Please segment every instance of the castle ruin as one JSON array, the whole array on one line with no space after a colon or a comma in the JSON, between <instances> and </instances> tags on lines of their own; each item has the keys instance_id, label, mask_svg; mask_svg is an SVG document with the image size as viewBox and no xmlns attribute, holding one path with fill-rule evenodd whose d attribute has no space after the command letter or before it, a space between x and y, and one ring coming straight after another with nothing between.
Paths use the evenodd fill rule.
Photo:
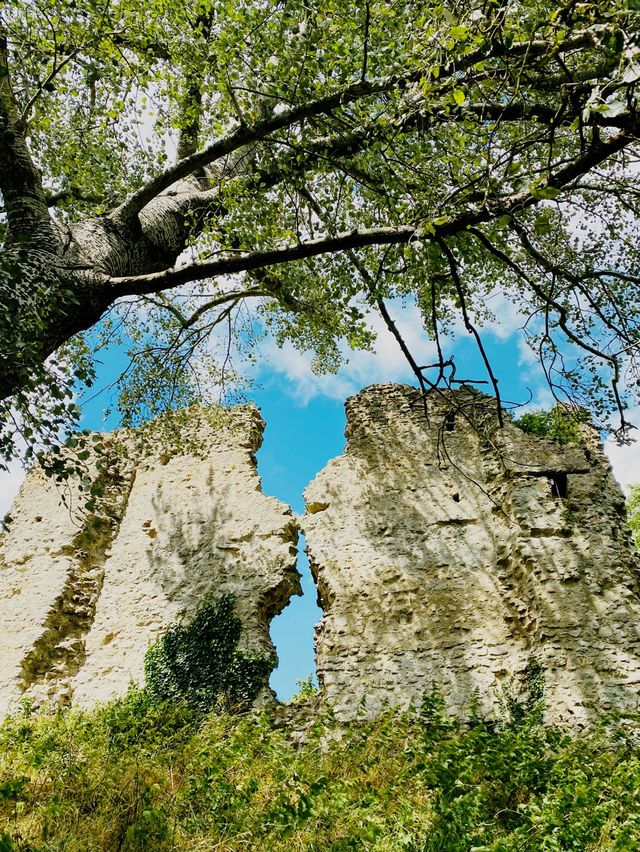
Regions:
<instances>
[{"instance_id":1,"label":"castle ruin","mask_svg":"<svg viewBox=\"0 0 640 852\"><path fill-rule=\"evenodd\" d=\"M470 388L431 393L426 401L417 389L399 385L377 385L347 400L347 447L306 488L306 513L298 520L282 502L262 494L254 460L264 425L256 410L246 406L209 413L191 409L169 436L156 426L115 439L107 455L101 517L76 513L77 494L61 505L59 491L37 470L31 471L15 503L11 528L0 544L0 714L11 712L22 698L86 706L123 694L131 681L141 683L147 645L178 618L189 618L206 595L231 592L235 597L246 649L274 656L268 623L300 589L295 567L297 530L304 531L323 616L316 630L317 669L324 701L342 721L371 716L388 706L410 706L436 690L451 713L501 715L508 701L526 701L534 677L544 685L546 721L580 728L604 714L627 716L640 712L640 565L627 527L624 500L600 446L588 428L578 443L563 444L524 433L509 421L501 429L494 401Z\"/></svg>"}]
</instances>

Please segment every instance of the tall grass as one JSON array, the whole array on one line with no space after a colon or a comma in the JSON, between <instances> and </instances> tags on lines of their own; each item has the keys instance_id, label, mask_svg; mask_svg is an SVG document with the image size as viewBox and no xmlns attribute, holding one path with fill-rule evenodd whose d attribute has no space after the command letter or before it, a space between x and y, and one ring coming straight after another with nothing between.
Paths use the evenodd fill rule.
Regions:
<instances>
[{"instance_id":1,"label":"tall grass","mask_svg":"<svg viewBox=\"0 0 640 852\"><path fill-rule=\"evenodd\" d=\"M64 711L51 716L25 715L10 718L0 728L0 852L144 852L199 852L257 850L271 852L372 850L420 852L486 850L640 850L640 749L630 732L608 729L577 739L539 725L533 717L497 726L475 719L463 724L446 719L432 703L422 715L390 713L374 722L339 727L326 717L313 722L302 745L297 745L290 728L276 728L268 715L236 717L224 712L203 715L185 705L151 703L144 691L133 691L124 699L90 713Z\"/></svg>"}]
</instances>

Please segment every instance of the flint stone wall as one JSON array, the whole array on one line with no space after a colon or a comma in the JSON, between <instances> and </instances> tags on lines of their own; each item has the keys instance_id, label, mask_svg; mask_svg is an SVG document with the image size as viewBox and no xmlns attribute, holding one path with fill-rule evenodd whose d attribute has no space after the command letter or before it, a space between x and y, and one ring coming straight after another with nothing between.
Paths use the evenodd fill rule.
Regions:
<instances>
[{"instance_id":1,"label":"flint stone wall","mask_svg":"<svg viewBox=\"0 0 640 852\"><path fill-rule=\"evenodd\" d=\"M626 525L624 499L598 442L588 429L580 446L529 436L510 423L498 430L495 402L471 389L429 395L427 414L419 391L402 385L371 386L347 401L347 445L344 455L330 462L305 490L307 510L301 521L324 615L316 629L317 673L327 702L342 721L375 714L387 705L409 706L436 689L452 714L465 714L474 706L487 716L502 715L509 699L525 701L536 665L544 676L546 721L580 727L607 712L625 715L640 711L640 632L639 563Z\"/></svg>"},{"instance_id":2,"label":"flint stone wall","mask_svg":"<svg viewBox=\"0 0 640 852\"><path fill-rule=\"evenodd\" d=\"M137 431L107 439L106 467L100 475L106 489L97 514L88 518L77 511L81 495L67 493L67 506L61 504L61 491L37 469L29 474L13 506L11 530L0 542L0 716L12 710L21 698L85 706L124 694L131 682L142 683L144 656L149 644L174 621L191 616L208 594L233 593L243 628L242 647L277 659L269 635L269 622L300 589L296 563L297 527L289 507L261 492L254 455L261 442L264 424L255 408L239 407L228 410L190 410Z\"/></svg>"}]
</instances>

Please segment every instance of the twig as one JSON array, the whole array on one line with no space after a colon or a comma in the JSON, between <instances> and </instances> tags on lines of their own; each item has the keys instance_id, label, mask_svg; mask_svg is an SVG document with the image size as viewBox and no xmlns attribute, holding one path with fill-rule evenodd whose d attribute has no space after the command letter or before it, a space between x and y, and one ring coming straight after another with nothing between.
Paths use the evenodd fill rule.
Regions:
<instances>
[{"instance_id":1,"label":"twig","mask_svg":"<svg viewBox=\"0 0 640 852\"><path fill-rule=\"evenodd\" d=\"M498 386L498 380L495 375L478 331L470 319L467 308L463 285L460 277L456 260L451 250L444 240L438 239L437 241L448 262L452 278L459 300L465 326L468 332L473 335L489 376L495 395L498 419L501 429L504 425L501 398Z\"/></svg>"}]
</instances>

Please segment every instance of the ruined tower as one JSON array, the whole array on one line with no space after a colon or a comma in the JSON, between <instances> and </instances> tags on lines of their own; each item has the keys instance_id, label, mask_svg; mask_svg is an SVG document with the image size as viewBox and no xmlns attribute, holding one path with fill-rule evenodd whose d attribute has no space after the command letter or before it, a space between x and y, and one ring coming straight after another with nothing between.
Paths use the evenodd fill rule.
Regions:
<instances>
[{"instance_id":1,"label":"ruined tower","mask_svg":"<svg viewBox=\"0 0 640 852\"><path fill-rule=\"evenodd\" d=\"M626 522L624 499L595 435L588 428L577 442L565 444L527 434L508 421L500 429L494 400L470 388L431 393L426 401L417 389L399 385L371 386L347 401L347 448L307 486L305 516L296 520L287 506L261 492L254 457L265 426L255 408L188 410L137 431L108 437L99 475L103 489L100 512L78 513L79 494L69 493L63 505L59 491L38 469L30 473L16 501L10 531L0 542L0 716L16 707L21 697L87 706L125 693L131 681L141 684L146 647L172 623L193 614L209 594L233 593L243 629L242 648L274 658L268 623L300 589L295 564L298 523L305 533L323 615L316 631L317 668L325 702L342 721L375 715L386 706L414 706L436 689L451 713L500 716L510 702L525 702L544 686L546 720L579 728L608 713L624 716L640 712L640 609L638 561Z\"/></svg>"},{"instance_id":2,"label":"ruined tower","mask_svg":"<svg viewBox=\"0 0 640 852\"><path fill-rule=\"evenodd\" d=\"M228 409L191 409L137 431L108 438L101 477L105 490L99 514L78 513L79 494L67 493L66 504L61 503L61 491L36 468L29 474L14 504L12 527L0 545L0 716L16 706L21 698L87 706L124 694L131 682L142 683L145 653L150 643L172 623L193 613L209 594L233 593L242 627L243 649L276 659L269 635L269 622L301 588L295 566L297 530L290 508L261 492L254 455L261 442L264 423L254 407Z\"/></svg>"},{"instance_id":3,"label":"ruined tower","mask_svg":"<svg viewBox=\"0 0 640 852\"><path fill-rule=\"evenodd\" d=\"M544 682L546 720L580 726L605 713L630 714L640 710L640 599L638 595L638 562L626 523L624 499L597 440L587 433L581 443L564 444L526 434L508 421L500 430L494 401L472 389L430 393L426 412L420 392L405 385L371 386L347 401L347 445L344 455L331 461L306 489L307 512L301 520L324 614L316 633L318 675L328 703L342 720L373 715L386 705L409 706L436 689L451 713L466 714L473 706L490 717L503 713L505 703L521 699Z\"/></svg>"}]
</instances>

